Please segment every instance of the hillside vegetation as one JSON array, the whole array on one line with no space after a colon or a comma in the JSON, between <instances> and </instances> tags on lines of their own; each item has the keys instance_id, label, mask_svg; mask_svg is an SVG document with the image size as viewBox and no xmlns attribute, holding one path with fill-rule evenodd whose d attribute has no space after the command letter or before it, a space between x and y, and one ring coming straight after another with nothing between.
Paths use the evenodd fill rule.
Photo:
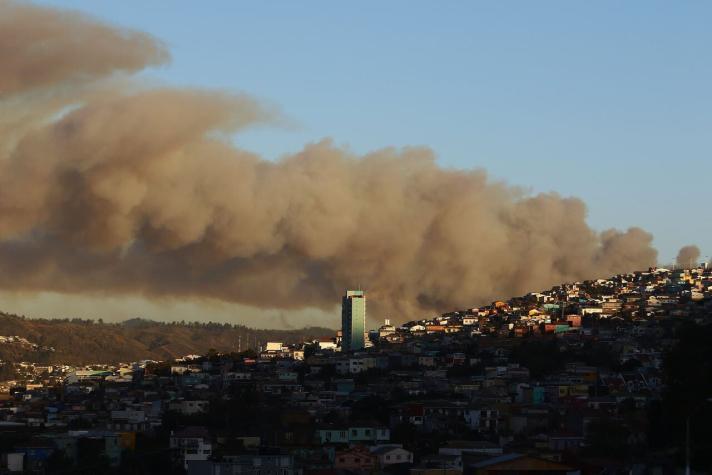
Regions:
<instances>
[{"instance_id":1,"label":"hillside vegetation","mask_svg":"<svg viewBox=\"0 0 712 475\"><path fill-rule=\"evenodd\" d=\"M36 346L0 342L0 361L29 361L39 363L58 363L79 364L125 362L146 359L163 360L191 354L203 354L212 349L223 352L237 351L240 344L242 349L256 348L258 344L268 341L297 342L308 338L333 335L334 331L326 328L312 327L299 330L259 330L229 324L190 322L162 322L140 319L134 319L119 323L104 323L100 321L76 319L32 319L0 312L0 335L24 337Z\"/></svg>"}]
</instances>

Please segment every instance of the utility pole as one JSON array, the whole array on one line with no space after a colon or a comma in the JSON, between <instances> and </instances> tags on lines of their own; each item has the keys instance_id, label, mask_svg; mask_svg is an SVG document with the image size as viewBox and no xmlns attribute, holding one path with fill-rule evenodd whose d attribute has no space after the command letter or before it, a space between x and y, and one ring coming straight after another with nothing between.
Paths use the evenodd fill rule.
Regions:
<instances>
[{"instance_id":1,"label":"utility pole","mask_svg":"<svg viewBox=\"0 0 712 475\"><path fill-rule=\"evenodd\" d=\"M690 467L690 454L691 450L690 445L690 415L687 415L686 420L686 462L685 475L690 475L691 470Z\"/></svg>"},{"instance_id":2,"label":"utility pole","mask_svg":"<svg viewBox=\"0 0 712 475\"><path fill-rule=\"evenodd\" d=\"M707 398L701 402L691 410L688 413L686 417L686 448L685 452L686 460L685 475L691 475L691 469L690 465L691 459L691 445L690 422L691 416L693 413L701 408L703 404L712 402L712 398Z\"/></svg>"}]
</instances>

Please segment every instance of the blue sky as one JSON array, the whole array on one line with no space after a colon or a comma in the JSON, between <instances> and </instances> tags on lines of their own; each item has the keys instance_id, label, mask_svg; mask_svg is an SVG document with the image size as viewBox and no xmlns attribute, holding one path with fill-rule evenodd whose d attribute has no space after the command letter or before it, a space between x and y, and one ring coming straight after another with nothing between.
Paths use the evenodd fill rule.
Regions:
<instances>
[{"instance_id":1,"label":"blue sky","mask_svg":"<svg viewBox=\"0 0 712 475\"><path fill-rule=\"evenodd\" d=\"M680 246L696 242L705 256L712 255L712 221L709 217L712 131L712 27L712 3L706 2L453 1L265 2L217 1L205 2L134 0L115 2L84 0L46 0L41 3L77 9L115 24L147 31L163 40L174 55L171 65L145 74L173 84L241 90L280 107L292 125L252 130L236 137L237 144L271 158L299 150L306 143L329 137L359 153L386 146L426 145L435 150L443 167L486 168L492 177L532 189L582 197L589 207L589 223L597 229L638 225L654 233L662 261L672 260Z\"/></svg>"}]
</instances>

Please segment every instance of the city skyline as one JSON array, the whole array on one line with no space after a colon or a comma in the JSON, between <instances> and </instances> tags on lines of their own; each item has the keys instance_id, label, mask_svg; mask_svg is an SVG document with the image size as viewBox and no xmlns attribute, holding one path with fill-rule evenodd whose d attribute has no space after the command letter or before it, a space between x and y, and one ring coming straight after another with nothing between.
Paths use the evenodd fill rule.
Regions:
<instances>
[{"instance_id":1,"label":"city skyline","mask_svg":"<svg viewBox=\"0 0 712 475\"><path fill-rule=\"evenodd\" d=\"M712 199L708 153L712 112L711 3L690 1L500 2L495 0L311 2L23 0L0 0L0 428L0 473L136 475L419 475L712 473L712 223L705 210Z\"/></svg>"}]
</instances>

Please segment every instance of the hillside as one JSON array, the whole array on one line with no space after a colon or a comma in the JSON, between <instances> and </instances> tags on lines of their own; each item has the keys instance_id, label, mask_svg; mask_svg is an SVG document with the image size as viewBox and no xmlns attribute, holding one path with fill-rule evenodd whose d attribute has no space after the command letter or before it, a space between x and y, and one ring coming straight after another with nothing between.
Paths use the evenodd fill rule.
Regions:
<instances>
[{"instance_id":1,"label":"hillside","mask_svg":"<svg viewBox=\"0 0 712 475\"><path fill-rule=\"evenodd\" d=\"M0 336L17 336L23 339L0 341L0 360L11 361L30 361L40 363L65 363L74 364L103 363L149 359L161 360L192 354L203 354L212 348L222 352L237 351L240 343L242 350L269 341L297 342L306 338L333 335L334 331L326 328L314 327L297 330L259 330L225 324L192 322L188 323L168 323L139 319L130 320L120 323L106 323L77 319L32 319L0 312Z\"/></svg>"}]
</instances>

